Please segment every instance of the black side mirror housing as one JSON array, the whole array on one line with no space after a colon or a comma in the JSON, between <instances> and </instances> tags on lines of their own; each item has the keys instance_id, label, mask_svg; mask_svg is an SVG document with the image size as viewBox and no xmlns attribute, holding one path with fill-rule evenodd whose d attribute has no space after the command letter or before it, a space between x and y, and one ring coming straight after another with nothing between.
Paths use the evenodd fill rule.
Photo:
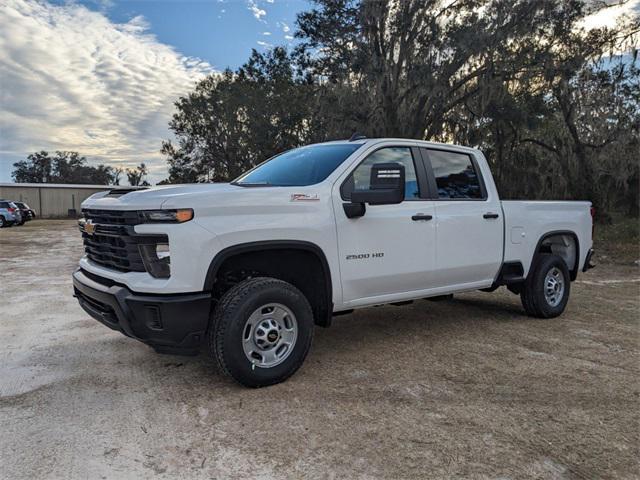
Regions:
<instances>
[{"instance_id":1,"label":"black side mirror housing","mask_svg":"<svg viewBox=\"0 0 640 480\"><path fill-rule=\"evenodd\" d=\"M367 190L353 191L351 194L351 202L343 204L345 213L348 218L354 218L363 216L366 210L365 204L375 205L396 204L400 203L404 201L405 189L405 171L404 166L398 163L382 163L371 166L370 188Z\"/></svg>"},{"instance_id":2,"label":"black side mirror housing","mask_svg":"<svg viewBox=\"0 0 640 480\"><path fill-rule=\"evenodd\" d=\"M345 214L348 218L356 218L364 216L366 211L366 207L364 203L343 203L343 207Z\"/></svg>"}]
</instances>

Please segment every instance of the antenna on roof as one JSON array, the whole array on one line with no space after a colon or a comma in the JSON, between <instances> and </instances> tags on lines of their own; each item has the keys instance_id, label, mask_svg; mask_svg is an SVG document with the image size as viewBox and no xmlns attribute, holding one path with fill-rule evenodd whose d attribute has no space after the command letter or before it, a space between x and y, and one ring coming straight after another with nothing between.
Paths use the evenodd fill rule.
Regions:
<instances>
[{"instance_id":1,"label":"antenna on roof","mask_svg":"<svg viewBox=\"0 0 640 480\"><path fill-rule=\"evenodd\" d=\"M357 132L354 132L352 136L351 136L349 140L350 142L358 140L366 139L367 137Z\"/></svg>"}]
</instances>

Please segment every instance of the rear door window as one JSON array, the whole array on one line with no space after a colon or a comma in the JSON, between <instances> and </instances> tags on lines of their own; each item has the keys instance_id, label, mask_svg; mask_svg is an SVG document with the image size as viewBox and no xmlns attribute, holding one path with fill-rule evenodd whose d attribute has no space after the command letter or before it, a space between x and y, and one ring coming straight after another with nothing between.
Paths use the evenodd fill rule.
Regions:
<instances>
[{"instance_id":1,"label":"rear door window","mask_svg":"<svg viewBox=\"0 0 640 480\"><path fill-rule=\"evenodd\" d=\"M436 187L439 199L484 199L484 194L480 177L472 160L469 155L455 152L428 149L427 153L435 179Z\"/></svg>"}]
</instances>

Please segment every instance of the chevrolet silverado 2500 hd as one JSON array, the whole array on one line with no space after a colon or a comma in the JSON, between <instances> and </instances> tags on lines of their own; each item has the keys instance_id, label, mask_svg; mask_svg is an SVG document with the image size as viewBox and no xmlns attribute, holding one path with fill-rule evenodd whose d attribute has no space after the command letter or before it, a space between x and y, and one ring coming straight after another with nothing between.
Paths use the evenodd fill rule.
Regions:
<instances>
[{"instance_id":1,"label":"chevrolet silverado 2500 hd","mask_svg":"<svg viewBox=\"0 0 640 480\"><path fill-rule=\"evenodd\" d=\"M448 295L475 289L491 291L503 285L521 297L524 310L531 316L546 318L560 316L568 301L571 281L592 266L592 215L590 202L500 201L487 161L480 151L463 147L400 139L358 139L305 146L277 155L230 183L167 186L138 190L117 189L94 194L82 204L81 230L86 253L73 277L75 295L88 314L112 329L146 343L160 352L193 354L206 347L222 371L246 386L264 386L282 381L298 370L311 346L314 325L329 326L332 316L358 308Z\"/></svg>"}]
</instances>

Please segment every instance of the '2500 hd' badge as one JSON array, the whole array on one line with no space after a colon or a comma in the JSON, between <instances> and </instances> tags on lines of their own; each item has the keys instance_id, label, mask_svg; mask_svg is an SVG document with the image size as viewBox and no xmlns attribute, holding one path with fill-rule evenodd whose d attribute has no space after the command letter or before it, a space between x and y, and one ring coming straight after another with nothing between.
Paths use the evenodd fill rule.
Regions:
<instances>
[{"instance_id":1,"label":"'2500 hd' badge","mask_svg":"<svg viewBox=\"0 0 640 480\"><path fill-rule=\"evenodd\" d=\"M371 253L347 255L345 260L359 260L373 258L380 258L384 257L384 253L382 252L378 252L374 253Z\"/></svg>"}]
</instances>

